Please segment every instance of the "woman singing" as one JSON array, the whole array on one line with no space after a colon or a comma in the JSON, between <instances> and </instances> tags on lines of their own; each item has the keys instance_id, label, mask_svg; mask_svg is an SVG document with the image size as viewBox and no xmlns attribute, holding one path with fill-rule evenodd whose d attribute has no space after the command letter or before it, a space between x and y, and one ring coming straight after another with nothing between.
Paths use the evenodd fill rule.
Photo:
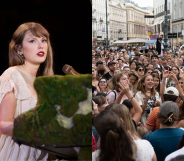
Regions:
<instances>
[{"instance_id":1,"label":"woman singing","mask_svg":"<svg viewBox=\"0 0 184 161\"><path fill-rule=\"evenodd\" d=\"M22 144L21 146L20 146L12 140L12 136L14 124L14 118L18 117L21 114L28 111L36 106L37 102L37 94L33 86L33 82L37 76L49 76L54 75L53 68L53 56L52 49L49 38L49 34L47 30L41 25L38 23L31 22L20 25L14 33L11 41L9 45L9 68L1 75L0 80L0 130L1 134L0 141L0 160L6 161L8 160L12 161L13 160L21 161L26 160L42 160L46 161L49 155L45 152Z\"/></svg>"}]
</instances>

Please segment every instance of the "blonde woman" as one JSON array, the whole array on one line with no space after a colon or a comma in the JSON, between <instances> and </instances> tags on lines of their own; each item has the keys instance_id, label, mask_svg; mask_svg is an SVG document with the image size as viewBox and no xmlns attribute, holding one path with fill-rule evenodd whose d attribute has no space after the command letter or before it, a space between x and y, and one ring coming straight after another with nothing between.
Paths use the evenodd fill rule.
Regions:
<instances>
[{"instance_id":1,"label":"blonde woman","mask_svg":"<svg viewBox=\"0 0 184 161\"><path fill-rule=\"evenodd\" d=\"M131 92L133 96L137 93L137 88L139 80L139 76L137 72L135 70L131 70L128 74L129 81L130 85L129 83L131 91Z\"/></svg>"},{"instance_id":2,"label":"blonde woman","mask_svg":"<svg viewBox=\"0 0 184 161\"><path fill-rule=\"evenodd\" d=\"M9 68L1 75L0 80L0 130L1 134L0 141L0 160L35 160L42 160L46 161L49 155L45 152L22 144L21 146L20 146L12 140L12 136L14 123L14 118L18 117L21 114L28 111L36 106L37 102L37 94L33 86L33 82L37 76L50 76L54 74L53 69L53 56L52 49L49 38L49 34L47 30L39 23L29 22L30 23L25 23L19 26L13 35L11 41L9 45Z\"/></svg>"}]
</instances>

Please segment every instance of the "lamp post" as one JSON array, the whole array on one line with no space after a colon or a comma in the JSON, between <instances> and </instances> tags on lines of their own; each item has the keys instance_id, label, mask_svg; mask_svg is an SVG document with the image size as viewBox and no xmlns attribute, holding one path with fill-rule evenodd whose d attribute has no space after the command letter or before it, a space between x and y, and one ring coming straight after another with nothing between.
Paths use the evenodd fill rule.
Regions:
<instances>
[{"instance_id":1,"label":"lamp post","mask_svg":"<svg viewBox=\"0 0 184 161\"><path fill-rule=\"evenodd\" d=\"M107 15L107 0L106 1L106 47L108 51L109 47L108 36L108 25L107 20L108 22Z\"/></svg>"},{"instance_id":2,"label":"lamp post","mask_svg":"<svg viewBox=\"0 0 184 161\"><path fill-rule=\"evenodd\" d=\"M165 0L165 16L164 29L164 51L168 51L169 50L167 42L168 42L168 25L167 18L168 20L167 9L167 0Z\"/></svg>"}]
</instances>

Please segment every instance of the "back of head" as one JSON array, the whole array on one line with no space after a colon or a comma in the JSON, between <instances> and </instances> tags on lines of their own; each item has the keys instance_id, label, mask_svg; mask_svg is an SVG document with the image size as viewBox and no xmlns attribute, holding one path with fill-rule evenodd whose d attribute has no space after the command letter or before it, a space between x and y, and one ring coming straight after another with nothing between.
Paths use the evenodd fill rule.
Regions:
<instances>
[{"instance_id":1,"label":"back of head","mask_svg":"<svg viewBox=\"0 0 184 161\"><path fill-rule=\"evenodd\" d=\"M167 89L166 87L163 97L164 97L164 101L171 101L175 102L179 96L179 91L174 87L168 87Z\"/></svg>"},{"instance_id":2,"label":"back of head","mask_svg":"<svg viewBox=\"0 0 184 161\"><path fill-rule=\"evenodd\" d=\"M99 161L115 161L120 160L129 161L133 161L133 153L132 144L128 135L121 122L119 117L113 112L111 111L105 110L96 116L94 124L100 136L100 151L99 158L98 156Z\"/></svg>"},{"instance_id":3,"label":"back of head","mask_svg":"<svg viewBox=\"0 0 184 161\"><path fill-rule=\"evenodd\" d=\"M91 99L99 106L101 106L106 103L106 98L104 96L100 95L101 96L96 96Z\"/></svg>"},{"instance_id":4,"label":"back of head","mask_svg":"<svg viewBox=\"0 0 184 161\"><path fill-rule=\"evenodd\" d=\"M124 120L123 124L127 132L129 130L132 135L132 136L136 136L140 137L139 136L137 133L133 124L131 116L127 107L123 104L116 104L109 110L114 112L120 117L118 118L122 118L123 122Z\"/></svg>"}]
</instances>

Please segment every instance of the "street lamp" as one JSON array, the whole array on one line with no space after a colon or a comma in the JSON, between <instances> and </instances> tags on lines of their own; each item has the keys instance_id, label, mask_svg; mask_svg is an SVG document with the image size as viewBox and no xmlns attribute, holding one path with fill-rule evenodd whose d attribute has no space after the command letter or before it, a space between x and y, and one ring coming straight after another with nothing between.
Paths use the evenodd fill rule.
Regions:
<instances>
[{"instance_id":1,"label":"street lamp","mask_svg":"<svg viewBox=\"0 0 184 161\"><path fill-rule=\"evenodd\" d=\"M168 20L167 9L167 0L165 0L165 16L164 29L164 51L169 51L168 44L167 45L168 39L168 25L167 18Z\"/></svg>"},{"instance_id":2,"label":"street lamp","mask_svg":"<svg viewBox=\"0 0 184 161\"><path fill-rule=\"evenodd\" d=\"M107 16L107 0L106 1L106 45L107 51L109 49L108 36L108 29Z\"/></svg>"}]
</instances>

